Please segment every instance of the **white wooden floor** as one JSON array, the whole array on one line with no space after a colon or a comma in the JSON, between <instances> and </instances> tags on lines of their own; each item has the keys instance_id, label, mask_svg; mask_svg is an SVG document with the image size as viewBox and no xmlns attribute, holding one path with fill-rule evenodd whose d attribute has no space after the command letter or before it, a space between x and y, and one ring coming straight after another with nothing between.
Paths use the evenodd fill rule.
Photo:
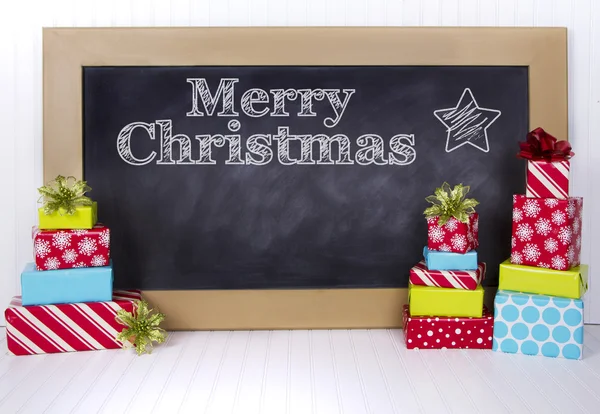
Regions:
<instances>
[{"instance_id":1,"label":"white wooden floor","mask_svg":"<svg viewBox=\"0 0 600 414\"><path fill-rule=\"evenodd\" d=\"M0 328L0 413L111 413L267 413L331 414L340 413L461 413L597 413L600 405L600 326L585 327L584 361L510 355L478 350L405 350L402 333L396 330L232 332L175 332L150 356L137 357L132 351L104 351L18 357L7 355L4 328Z\"/></svg>"}]
</instances>

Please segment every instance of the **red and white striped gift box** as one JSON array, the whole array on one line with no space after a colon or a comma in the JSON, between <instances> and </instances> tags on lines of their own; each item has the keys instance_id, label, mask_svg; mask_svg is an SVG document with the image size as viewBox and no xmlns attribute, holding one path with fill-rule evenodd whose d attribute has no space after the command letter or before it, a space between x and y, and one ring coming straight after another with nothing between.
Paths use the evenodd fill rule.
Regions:
<instances>
[{"instance_id":1,"label":"red and white striped gift box","mask_svg":"<svg viewBox=\"0 0 600 414\"><path fill-rule=\"evenodd\" d=\"M124 327L116 322L115 317L118 310L123 309L132 313L134 301L141 298L141 292L137 290L115 290L113 296L113 301L35 306L22 306L20 296L14 297L5 312L7 343L9 353L13 355L26 355L112 349L122 348L122 344L116 340L116 336Z\"/></svg>"},{"instance_id":2,"label":"red and white striped gift box","mask_svg":"<svg viewBox=\"0 0 600 414\"><path fill-rule=\"evenodd\" d=\"M482 262L478 263L478 270L457 270L453 271L443 270L429 270L426 265L426 261L421 261L410 270L409 281L414 285L429 286L445 288L452 288L470 290L475 290L484 278L485 280L486 264Z\"/></svg>"},{"instance_id":3,"label":"red and white striped gift box","mask_svg":"<svg viewBox=\"0 0 600 414\"><path fill-rule=\"evenodd\" d=\"M567 199L569 195L569 181L570 161L559 161L555 162L537 161L528 160L527 175L526 196L529 198L548 198Z\"/></svg>"}]
</instances>

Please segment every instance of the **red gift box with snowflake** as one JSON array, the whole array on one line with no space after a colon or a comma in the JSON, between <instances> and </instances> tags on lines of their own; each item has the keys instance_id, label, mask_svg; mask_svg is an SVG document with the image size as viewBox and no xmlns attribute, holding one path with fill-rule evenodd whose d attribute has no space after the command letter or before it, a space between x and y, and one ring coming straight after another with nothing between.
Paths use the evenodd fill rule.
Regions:
<instances>
[{"instance_id":1,"label":"red gift box with snowflake","mask_svg":"<svg viewBox=\"0 0 600 414\"><path fill-rule=\"evenodd\" d=\"M478 237L479 216L473 208L479 204L475 199L465 198L471 187L459 184L451 188L449 184L444 182L441 187L437 188L433 194L424 199L433 205L424 210L424 214L427 220L428 232L428 249L434 251L443 251L463 254L475 249L479 246Z\"/></svg>"},{"instance_id":2,"label":"red gift box with snowflake","mask_svg":"<svg viewBox=\"0 0 600 414\"><path fill-rule=\"evenodd\" d=\"M43 270L66 269L80 267L95 267L108 265L110 257L110 229L102 224L96 224L92 229L84 230L41 230L34 226L33 231L34 255L37 270Z\"/></svg>"},{"instance_id":3,"label":"red gift box with snowflake","mask_svg":"<svg viewBox=\"0 0 600 414\"><path fill-rule=\"evenodd\" d=\"M407 349L444 349L448 348L459 349L492 349L493 339L493 314L484 306L481 318L469 317L461 317L411 316L408 305L403 306L403 330Z\"/></svg>"},{"instance_id":4,"label":"red gift box with snowflake","mask_svg":"<svg viewBox=\"0 0 600 414\"><path fill-rule=\"evenodd\" d=\"M427 218L428 231L428 250L459 253L463 254L478 248L479 244L478 239L479 218L478 213L469 214L468 223L463 223L452 217L443 225L439 225L439 217Z\"/></svg>"},{"instance_id":5,"label":"red gift box with snowflake","mask_svg":"<svg viewBox=\"0 0 600 414\"><path fill-rule=\"evenodd\" d=\"M567 270L580 264L582 215L583 201L582 197L570 197L566 200L551 198L540 199L528 198L523 195L513 195L513 217L511 249L511 263L521 265L535 266L557 270Z\"/></svg>"}]
</instances>

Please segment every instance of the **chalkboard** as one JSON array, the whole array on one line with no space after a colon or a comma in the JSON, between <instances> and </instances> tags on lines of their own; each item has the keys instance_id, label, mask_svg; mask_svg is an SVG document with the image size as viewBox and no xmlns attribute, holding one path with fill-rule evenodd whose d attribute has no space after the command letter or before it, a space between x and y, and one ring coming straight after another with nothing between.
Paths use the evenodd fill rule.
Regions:
<instances>
[{"instance_id":1,"label":"chalkboard","mask_svg":"<svg viewBox=\"0 0 600 414\"><path fill-rule=\"evenodd\" d=\"M471 185L470 195L480 201L480 259L488 263L487 285L497 285L497 266L510 255L512 194L524 192L525 163L514 156L529 129L528 67L406 66L297 66L233 67L203 66L199 67L83 67L84 177L93 189L89 195L99 203L99 220L111 227L115 287L138 287L146 290L407 287L409 269L420 260L427 232L423 211L428 205L423 199L444 182Z\"/></svg>"}]
</instances>

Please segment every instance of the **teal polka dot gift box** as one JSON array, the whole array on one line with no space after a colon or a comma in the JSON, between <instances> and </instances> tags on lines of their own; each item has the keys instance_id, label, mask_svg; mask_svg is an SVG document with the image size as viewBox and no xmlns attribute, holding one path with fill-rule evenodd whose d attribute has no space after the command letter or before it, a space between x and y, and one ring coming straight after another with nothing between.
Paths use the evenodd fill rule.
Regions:
<instances>
[{"instance_id":1,"label":"teal polka dot gift box","mask_svg":"<svg viewBox=\"0 0 600 414\"><path fill-rule=\"evenodd\" d=\"M583 341L583 301L579 299L573 299L499 290L496 295L494 305L494 316L493 351L575 359L582 359Z\"/></svg>"}]
</instances>

